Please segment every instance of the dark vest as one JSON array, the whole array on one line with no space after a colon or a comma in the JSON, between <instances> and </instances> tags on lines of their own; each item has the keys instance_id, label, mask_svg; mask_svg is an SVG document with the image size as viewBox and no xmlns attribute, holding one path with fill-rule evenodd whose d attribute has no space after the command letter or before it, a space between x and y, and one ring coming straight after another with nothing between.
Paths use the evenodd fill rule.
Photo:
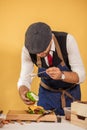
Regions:
<instances>
[{"instance_id":1,"label":"dark vest","mask_svg":"<svg viewBox=\"0 0 87 130\"><path fill-rule=\"evenodd\" d=\"M55 33L54 34L57 39L59 43L60 48L65 62L69 69L70 69L70 65L69 64L67 51L66 47L66 43L67 33L63 32L60 32L54 31L51 33ZM58 56L56 51L54 52L53 53L53 66L58 66L56 65L60 64L61 60ZM36 63L36 67L37 66L36 62L37 63L36 55L34 54L30 54L32 60L35 65ZM48 67L45 62L44 58L41 58L42 63L42 67L47 68L48 68Z\"/></svg>"}]
</instances>

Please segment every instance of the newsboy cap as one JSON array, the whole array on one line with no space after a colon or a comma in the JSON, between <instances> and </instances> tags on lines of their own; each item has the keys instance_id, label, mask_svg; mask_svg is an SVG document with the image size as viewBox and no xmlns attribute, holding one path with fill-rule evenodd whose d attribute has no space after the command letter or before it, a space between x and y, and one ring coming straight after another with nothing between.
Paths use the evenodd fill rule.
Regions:
<instances>
[{"instance_id":1,"label":"newsboy cap","mask_svg":"<svg viewBox=\"0 0 87 130\"><path fill-rule=\"evenodd\" d=\"M52 38L52 32L50 26L42 22L37 22L32 24L28 27L28 28L25 34L25 47L28 49L29 53L34 54L35 54L45 51L49 44Z\"/></svg>"}]
</instances>

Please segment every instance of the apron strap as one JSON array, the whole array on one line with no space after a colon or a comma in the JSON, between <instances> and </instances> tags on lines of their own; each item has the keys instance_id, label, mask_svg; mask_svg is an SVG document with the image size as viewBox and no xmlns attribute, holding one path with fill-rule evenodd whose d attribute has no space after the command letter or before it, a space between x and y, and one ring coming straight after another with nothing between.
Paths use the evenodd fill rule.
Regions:
<instances>
[{"instance_id":1,"label":"apron strap","mask_svg":"<svg viewBox=\"0 0 87 130\"><path fill-rule=\"evenodd\" d=\"M41 68L42 66L41 58L38 56L37 57L37 64L38 68Z\"/></svg>"},{"instance_id":2,"label":"apron strap","mask_svg":"<svg viewBox=\"0 0 87 130\"><path fill-rule=\"evenodd\" d=\"M75 99L70 93L65 90L60 90L62 91L61 100L62 108L66 107L66 104L65 95L70 98L74 101L75 101Z\"/></svg>"},{"instance_id":3,"label":"apron strap","mask_svg":"<svg viewBox=\"0 0 87 130\"><path fill-rule=\"evenodd\" d=\"M60 63L63 67L65 64L62 54L58 41L55 36L56 35L52 34L53 35L53 39L55 44L55 47L57 51L57 55L59 56L62 61L61 63Z\"/></svg>"},{"instance_id":4,"label":"apron strap","mask_svg":"<svg viewBox=\"0 0 87 130\"><path fill-rule=\"evenodd\" d=\"M65 95L72 99L74 102L75 100L75 98L68 92L66 91L72 88L70 86L70 88L65 90L61 88L57 89L54 89L47 85L42 81L41 80L40 84L42 87L50 91L55 92L60 92L61 94L61 101L62 107L63 109L66 105ZM73 85L72 87L74 87Z\"/></svg>"}]
</instances>

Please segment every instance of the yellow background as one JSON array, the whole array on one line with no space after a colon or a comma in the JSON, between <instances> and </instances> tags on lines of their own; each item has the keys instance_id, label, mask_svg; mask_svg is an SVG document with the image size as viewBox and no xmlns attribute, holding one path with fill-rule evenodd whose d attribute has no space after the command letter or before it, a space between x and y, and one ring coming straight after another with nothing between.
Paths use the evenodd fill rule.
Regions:
<instances>
[{"instance_id":1,"label":"yellow background","mask_svg":"<svg viewBox=\"0 0 87 130\"><path fill-rule=\"evenodd\" d=\"M21 50L24 43L24 38L25 32L27 28L31 23L39 21L45 22L49 24L53 30L55 30L64 31L72 34L76 38L79 48L86 72L87 72L87 21L87 0L0 0L0 109L3 109L5 113L9 110L12 109L23 109L28 107L22 102L22 101L19 96L17 88L17 82L19 77L21 64ZM87 100L87 78L84 83L81 84L82 96L82 100ZM33 81L32 86L32 90L36 92L37 94L38 90L38 84L39 82L37 78Z\"/></svg>"}]
</instances>

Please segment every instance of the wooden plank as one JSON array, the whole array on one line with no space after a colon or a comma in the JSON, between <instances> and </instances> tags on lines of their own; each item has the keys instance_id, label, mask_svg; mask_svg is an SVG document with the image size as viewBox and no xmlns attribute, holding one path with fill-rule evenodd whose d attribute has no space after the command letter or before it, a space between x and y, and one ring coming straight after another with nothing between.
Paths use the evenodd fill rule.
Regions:
<instances>
[{"instance_id":1,"label":"wooden plank","mask_svg":"<svg viewBox=\"0 0 87 130\"><path fill-rule=\"evenodd\" d=\"M82 102L74 102L72 103L71 104L71 123L79 126L85 128L87 128L87 101L86 103Z\"/></svg>"},{"instance_id":2,"label":"wooden plank","mask_svg":"<svg viewBox=\"0 0 87 130\"><path fill-rule=\"evenodd\" d=\"M77 115L71 114L71 123L79 126L85 128L87 128L87 118L85 117L84 119L82 118L83 119L79 119Z\"/></svg>"},{"instance_id":3,"label":"wooden plank","mask_svg":"<svg viewBox=\"0 0 87 130\"><path fill-rule=\"evenodd\" d=\"M22 120L27 121L29 120L30 121L37 121L38 117L42 114L30 114L25 110L10 110L7 114L6 119L9 120L21 120L24 121ZM40 121L53 122L55 122L57 119L55 114L53 112L52 114L46 115L41 118Z\"/></svg>"},{"instance_id":4,"label":"wooden plank","mask_svg":"<svg viewBox=\"0 0 87 130\"><path fill-rule=\"evenodd\" d=\"M80 115L86 117L87 117L87 103L76 102L72 102L74 103L71 103L71 111L77 113L75 114Z\"/></svg>"}]
</instances>

